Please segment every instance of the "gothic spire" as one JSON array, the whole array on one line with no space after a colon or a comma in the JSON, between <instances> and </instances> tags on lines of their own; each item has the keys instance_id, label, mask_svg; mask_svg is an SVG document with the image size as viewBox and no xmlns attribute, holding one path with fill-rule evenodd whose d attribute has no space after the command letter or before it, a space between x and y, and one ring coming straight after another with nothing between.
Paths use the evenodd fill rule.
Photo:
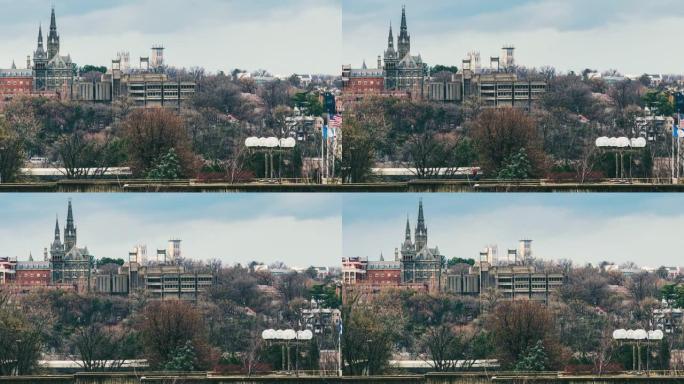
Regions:
<instances>
[{"instance_id":1,"label":"gothic spire","mask_svg":"<svg viewBox=\"0 0 684 384\"><path fill-rule=\"evenodd\" d=\"M405 6L406 5L402 6L402 13L401 28L401 32L407 31L407 24L406 17Z\"/></svg>"},{"instance_id":2,"label":"gothic spire","mask_svg":"<svg viewBox=\"0 0 684 384\"><path fill-rule=\"evenodd\" d=\"M11 69L17 69L16 65L14 60L13 59Z\"/></svg>"},{"instance_id":3,"label":"gothic spire","mask_svg":"<svg viewBox=\"0 0 684 384\"><path fill-rule=\"evenodd\" d=\"M74 224L74 220L71 199L69 199L68 204L67 223L64 232L64 242L66 250L68 251L75 247L77 242L77 232L76 228Z\"/></svg>"},{"instance_id":4,"label":"gothic spire","mask_svg":"<svg viewBox=\"0 0 684 384\"><path fill-rule=\"evenodd\" d=\"M422 228L421 229L425 227L424 214L423 208L422 197L419 201L419 205L418 222L418 228Z\"/></svg>"},{"instance_id":5,"label":"gothic spire","mask_svg":"<svg viewBox=\"0 0 684 384\"><path fill-rule=\"evenodd\" d=\"M392 27L391 20L390 23L388 40L388 49L393 49L394 47L394 40Z\"/></svg>"},{"instance_id":6,"label":"gothic spire","mask_svg":"<svg viewBox=\"0 0 684 384\"><path fill-rule=\"evenodd\" d=\"M68 201L67 226L67 228L73 228L73 216L72 203L70 198Z\"/></svg>"},{"instance_id":7,"label":"gothic spire","mask_svg":"<svg viewBox=\"0 0 684 384\"><path fill-rule=\"evenodd\" d=\"M399 54L400 60L410 53L411 49L410 48L410 36L408 32L406 17L406 11L404 5L402 8L402 16L400 33L398 37L397 48Z\"/></svg>"},{"instance_id":8,"label":"gothic spire","mask_svg":"<svg viewBox=\"0 0 684 384\"><path fill-rule=\"evenodd\" d=\"M38 46L38 47L40 50L43 46L43 40L42 29L42 25L43 24L39 25Z\"/></svg>"},{"instance_id":9,"label":"gothic spire","mask_svg":"<svg viewBox=\"0 0 684 384\"><path fill-rule=\"evenodd\" d=\"M405 239L407 240L411 240L411 232L409 220L408 215L407 216L406 226L405 233Z\"/></svg>"},{"instance_id":10,"label":"gothic spire","mask_svg":"<svg viewBox=\"0 0 684 384\"><path fill-rule=\"evenodd\" d=\"M425 225L425 221L424 216L422 199L420 199L419 204L418 222L415 231L415 242L417 250L420 250L427 246L428 235L427 234L427 229Z\"/></svg>"},{"instance_id":11,"label":"gothic spire","mask_svg":"<svg viewBox=\"0 0 684 384\"><path fill-rule=\"evenodd\" d=\"M51 12L51 19L50 30L51 32L54 31L56 32L57 26L56 27L56 22L55 9L53 5Z\"/></svg>"},{"instance_id":12,"label":"gothic spire","mask_svg":"<svg viewBox=\"0 0 684 384\"><path fill-rule=\"evenodd\" d=\"M59 226L58 217L56 217L55 229L54 234L54 238L55 242L57 242L61 241L60 230Z\"/></svg>"}]
</instances>

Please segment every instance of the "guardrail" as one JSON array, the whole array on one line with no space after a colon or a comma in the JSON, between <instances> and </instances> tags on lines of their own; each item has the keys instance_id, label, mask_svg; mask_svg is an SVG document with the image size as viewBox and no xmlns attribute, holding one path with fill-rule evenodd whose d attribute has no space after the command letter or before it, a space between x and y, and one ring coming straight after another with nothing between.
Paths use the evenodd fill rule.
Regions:
<instances>
[{"instance_id":1,"label":"guardrail","mask_svg":"<svg viewBox=\"0 0 684 384\"><path fill-rule=\"evenodd\" d=\"M235 184L222 182L203 182L195 180L144 180L129 179L125 180L63 180L50 182L6 183L0 184L0 192L61 192L65 193L80 192L342 192L473 192L684 192L684 184L661 184L645 180L634 183L603 182L599 183L581 183L561 182L545 179L518 181L490 180L472 181L450 180L414 180L403 182L352 184L329 184L325 185L302 183L273 183L259 182Z\"/></svg>"}]
</instances>

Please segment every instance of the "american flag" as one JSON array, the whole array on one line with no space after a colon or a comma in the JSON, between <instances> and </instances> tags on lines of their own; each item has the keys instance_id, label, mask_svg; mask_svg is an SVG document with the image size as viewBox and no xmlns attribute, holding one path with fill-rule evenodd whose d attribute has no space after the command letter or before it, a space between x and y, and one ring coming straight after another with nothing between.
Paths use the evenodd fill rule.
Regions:
<instances>
[{"instance_id":1,"label":"american flag","mask_svg":"<svg viewBox=\"0 0 684 384\"><path fill-rule=\"evenodd\" d=\"M337 129L341 128L342 122L342 116L340 115L334 115L329 118L329 127L333 128L337 130Z\"/></svg>"}]
</instances>

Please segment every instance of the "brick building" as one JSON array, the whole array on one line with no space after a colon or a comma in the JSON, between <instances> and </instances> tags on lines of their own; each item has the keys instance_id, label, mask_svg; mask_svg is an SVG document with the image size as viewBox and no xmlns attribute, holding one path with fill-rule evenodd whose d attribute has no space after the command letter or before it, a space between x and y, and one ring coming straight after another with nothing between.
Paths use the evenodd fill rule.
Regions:
<instances>
[{"instance_id":1,"label":"brick building","mask_svg":"<svg viewBox=\"0 0 684 384\"><path fill-rule=\"evenodd\" d=\"M19 261L16 266L16 279L15 284L24 287L48 287L51 283L51 275L52 273L49 261Z\"/></svg>"},{"instance_id":2,"label":"brick building","mask_svg":"<svg viewBox=\"0 0 684 384\"><path fill-rule=\"evenodd\" d=\"M367 267L366 279L367 283L374 285L383 285L398 286L401 282L401 261L385 261L381 255L381 261L372 261L368 262Z\"/></svg>"},{"instance_id":3,"label":"brick building","mask_svg":"<svg viewBox=\"0 0 684 384\"><path fill-rule=\"evenodd\" d=\"M16 69L14 66L10 69L0 69L0 96L5 97L23 94L30 94L33 90L33 77L32 70L28 69Z\"/></svg>"},{"instance_id":4,"label":"brick building","mask_svg":"<svg viewBox=\"0 0 684 384\"><path fill-rule=\"evenodd\" d=\"M356 94L361 94L365 95L370 94L381 94L385 89L385 76L382 68L368 69L364 63L363 67L360 69L354 69L347 65L343 66L343 90L345 93Z\"/></svg>"}]
</instances>

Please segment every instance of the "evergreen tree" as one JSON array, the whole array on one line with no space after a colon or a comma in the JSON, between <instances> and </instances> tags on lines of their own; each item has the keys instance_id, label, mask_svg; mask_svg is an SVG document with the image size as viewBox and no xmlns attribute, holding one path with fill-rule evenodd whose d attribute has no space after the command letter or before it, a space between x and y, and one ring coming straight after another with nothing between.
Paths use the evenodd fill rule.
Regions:
<instances>
[{"instance_id":1,"label":"evergreen tree","mask_svg":"<svg viewBox=\"0 0 684 384\"><path fill-rule=\"evenodd\" d=\"M147 177L148 179L165 180L174 180L182 178L182 168L178 157L174 149L172 147L167 153L161 156L152 169L148 172Z\"/></svg>"},{"instance_id":2,"label":"evergreen tree","mask_svg":"<svg viewBox=\"0 0 684 384\"><path fill-rule=\"evenodd\" d=\"M513 154L506 159L503 164L498 176L499 179L516 180L521 180L528 179L532 173L532 166L530 162L525 149L521 148L518 152Z\"/></svg>"},{"instance_id":3,"label":"evergreen tree","mask_svg":"<svg viewBox=\"0 0 684 384\"><path fill-rule=\"evenodd\" d=\"M169 362L168 360L164 366L164 369L168 371L174 371L187 372L194 371L196 367L196 354L191 342L192 341L187 341L184 345L177 348L171 353Z\"/></svg>"},{"instance_id":4,"label":"evergreen tree","mask_svg":"<svg viewBox=\"0 0 684 384\"><path fill-rule=\"evenodd\" d=\"M550 366L548 357L541 340L538 340L536 344L530 347L521 355L514 368L517 371L531 372L536 371L544 371Z\"/></svg>"}]
</instances>

